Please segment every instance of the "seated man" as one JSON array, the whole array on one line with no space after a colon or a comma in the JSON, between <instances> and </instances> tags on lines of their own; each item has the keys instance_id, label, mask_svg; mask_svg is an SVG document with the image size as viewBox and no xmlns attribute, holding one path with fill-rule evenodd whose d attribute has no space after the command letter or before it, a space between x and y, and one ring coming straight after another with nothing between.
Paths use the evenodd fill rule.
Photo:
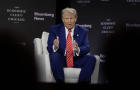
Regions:
<instances>
[{"instance_id":1,"label":"seated man","mask_svg":"<svg viewBox=\"0 0 140 90\"><path fill-rule=\"evenodd\" d=\"M47 49L48 49L50 55L50 59L51 67L56 82L64 82L64 73L63 69L64 67L68 67L81 68L81 70L78 82L81 83L90 83L91 79L91 75L94 69L95 63L96 61L94 56L88 55L86 54L89 53L90 49L88 38L88 30L84 28L80 27L76 25L75 24L77 20L77 13L75 9L71 8L66 8L62 10L62 18L63 24L59 24L50 28L50 32L48 40L48 45Z\"/></svg>"}]
</instances>

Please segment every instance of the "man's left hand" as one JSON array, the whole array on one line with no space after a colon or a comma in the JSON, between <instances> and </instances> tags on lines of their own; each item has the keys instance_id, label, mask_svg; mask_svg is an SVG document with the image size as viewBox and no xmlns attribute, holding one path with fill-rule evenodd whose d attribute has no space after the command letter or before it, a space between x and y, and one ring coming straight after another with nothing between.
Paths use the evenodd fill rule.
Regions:
<instances>
[{"instance_id":1,"label":"man's left hand","mask_svg":"<svg viewBox=\"0 0 140 90\"><path fill-rule=\"evenodd\" d=\"M80 52L79 51L78 43L74 40L73 43L73 47L76 53Z\"/></svg>"}]
</instances>

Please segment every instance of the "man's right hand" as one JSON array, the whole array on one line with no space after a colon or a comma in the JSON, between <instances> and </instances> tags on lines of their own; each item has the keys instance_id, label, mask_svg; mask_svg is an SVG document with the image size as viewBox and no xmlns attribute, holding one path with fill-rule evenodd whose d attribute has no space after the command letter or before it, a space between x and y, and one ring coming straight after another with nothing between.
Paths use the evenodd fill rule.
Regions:
<instances>
[{"instance_id":1,"label":"man's right hand","mask_svg":"<svg viewBox=\"0 0 140 90\"><path fill-rule=\"evenodd\" d=\"M55 50L59 48L59 37L57 36L53 43L54 47Z\"/></svg>"}]
</instances>

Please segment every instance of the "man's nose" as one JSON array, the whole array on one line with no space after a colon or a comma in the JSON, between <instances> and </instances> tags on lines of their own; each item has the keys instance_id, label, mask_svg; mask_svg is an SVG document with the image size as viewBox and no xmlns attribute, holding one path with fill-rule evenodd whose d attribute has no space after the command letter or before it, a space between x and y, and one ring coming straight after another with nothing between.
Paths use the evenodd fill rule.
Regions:
<instances>
[{"instance_id":1,"label":"man's nose","mask_svg":"<svg viewBox=\"0 0 140 90\"><path fill-rule=\"evenodd\" d=\"M71 22L71 18L70 19L69 17L68 22Z\"/></svg>"}]
</instances>

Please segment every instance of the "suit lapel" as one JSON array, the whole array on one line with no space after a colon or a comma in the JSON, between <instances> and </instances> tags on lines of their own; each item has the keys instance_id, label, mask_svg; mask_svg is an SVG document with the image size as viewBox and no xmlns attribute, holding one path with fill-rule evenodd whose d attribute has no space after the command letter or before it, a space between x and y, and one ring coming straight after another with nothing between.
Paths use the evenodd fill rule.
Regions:
<instances>
[{"instance_id":1,"label":"suit lapel","mask_svg":"<svg viewBox=\"0 0 140 90\"><path fill-rule=\"evenodd\" d=\"M77 43L79 43L79 31L77 26L75 24L74 34L74 38L73 36L74 40L76 40Z\"/></svg>"}]
</instances>

